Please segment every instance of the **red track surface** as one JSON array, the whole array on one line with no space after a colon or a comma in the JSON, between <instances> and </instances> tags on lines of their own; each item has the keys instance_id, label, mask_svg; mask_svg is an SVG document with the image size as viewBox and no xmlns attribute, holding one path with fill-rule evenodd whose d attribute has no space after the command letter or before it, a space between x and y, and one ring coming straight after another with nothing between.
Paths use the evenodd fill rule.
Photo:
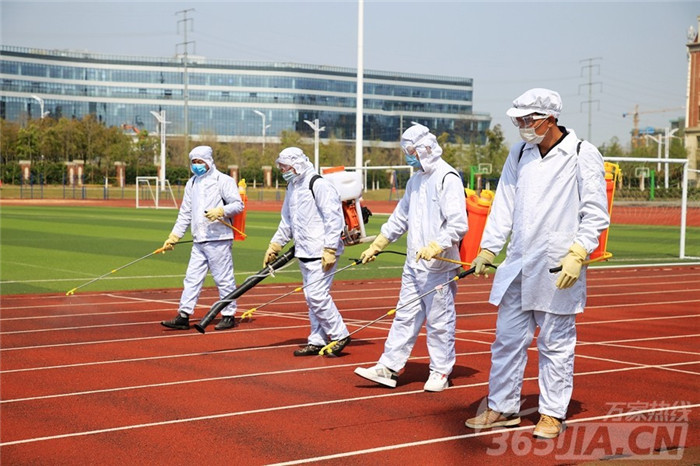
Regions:
<instances>
[{"instance_id":1,"label":"red track surface","mask_svg":"<svg viewBox=\"0 0 700 466\"><path fill-rule=\"evenodd\" d=\"M373 365L381 353L390 322L388 318L359 332L340 358L292 357L293 348L305 342L309 323L300 293L258 310L251 321L225 332L168 331L157 323L174 315L180 290L160 290L98 294L3 296L1 326L0 458L3 464L266 464L282 462L365 464L571 464L618 456L654 453L689 465L700 460L700 327L700 267L681 267L592 270L589 274L589 302L585 313L579 317L575 385L565 433L556 441L534 440L530 434L537 419L537 355L532 345L523 391L525 414L520 428L478 432L464 427L464 420L474 415L486 394L496 313L486 301L491 281L467 277L459 282L458 305L457 361L449 388L440 394L421 391L429 370L424 335L420 337L396 389L382 388L352 374L355 367ZM352 330L392 309L398 294L398 280L334 283L333 296ZM250 291L238 301L241 312L291 290L291 285L275 285L273 279ZM201 317L216 298L210 288L203 295L196 317Z\"/></svg>"}]
</instances>

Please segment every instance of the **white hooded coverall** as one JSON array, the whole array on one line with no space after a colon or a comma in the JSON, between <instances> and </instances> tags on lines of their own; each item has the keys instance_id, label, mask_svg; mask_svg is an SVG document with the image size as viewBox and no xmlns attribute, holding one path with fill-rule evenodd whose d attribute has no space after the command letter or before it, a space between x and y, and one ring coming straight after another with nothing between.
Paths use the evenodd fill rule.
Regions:
<instances>
[{"instance_id":1,"label":"white hooded coverall","mask_svg":"<svg viewBox=\"0 0 700 466\"><path fill-rule=\"evenodd\" d=\"M461 179L455 170L441 158L442 151L434 135L430 134L427 127L416 124L404 132L401 143L402 147L415 146L423 170L418 170L408 181L405 193L388 220L381 228L382 235L392 242L407 232L407 256L404 266L397 310L379 363L397 372L405 366L424 322L426 326L428 352L430 357L430 370L449 377L455 362L455 350L454 346L456 319L455 300L457 285L454 281L404 308L404 304L454 278L458 265L437 259L416 261L417 252L434 240L443 250L440 256L459 261L459 243L468 230L464 190Z\"/></svg>"},{"instance_id":2,"label":"white hooded coverall","mask_svg":"<svg viewBox=\"0 0 700 466\"><path fill-rule=\"evenodd\" d=\"M289 183L283 204L279 226L271 241L283 246L293 239L295 244L295 255L299 260L311 329L307 341L308 345L325 346L330 340L339 340L345 338L349 333L340 313L330 295L330 291L337 263L327 271L323 272L321 259L324 248L336 249L336 256L342 255L344 247L341 237L345 225L340 196L335 187L327 180L319 178L313 183L313 194L309 187L311 178L317 174L313 166L300 148L290 147L281 152L276 163L292 166L298 175Z\"/></svg>"},{"instance_id":3,"label":"white hooded coverall","mask_svg":"<svg viewBox=\"0 0 700 466\"><path fill-rule=\"evenodd\" d=\"M205 211L220 206L224 206L224 221L230 222L231 217L243 211L244 207L235 180L229 176L217 170L212 157L212 149L207 146L197 146L189 154L190 160L201 159L210 167L204 175L191 177L186 184L182 203L172 233L181 238L190 226L193 242L192 249L178 311L192 316L208 270L210 271L218 289L220 300L236 289L231 248L233 239L233 230L217 221L211 222L204 216ZM221 311L222 316L234 316L237 307L235 300Z\"/></svg>"},{"instance_id":4,"label":"white hooded coverall","mask_svg":"<svg viewBox=\"0 0 700 466\"><path fill-rule=\"evenodd\" d=\"M561 419L565 418L573 387L574 348L576 343L575 314L583 311L586 298L586 266L582 270L580 276L573 286L567 289L556 289L557 274L548 272L550 268L556 267L575 241L590 253L596 249L601 232L609 226L603 159L594 145L583 141L577 154L578 139L572 130L559 127L566 136L542 158L537 145L526 144L520 156L523 143L514 144L505 163L480 246L498 255L510 237L505 259L496 271L489 303L499 306L495 341L492 346L492 365L489 380L488 404L491 409L506 413L519 413L524 369L527 361L527 349L533 338L536 327L541 327L537 342L539 353L539 412Z\"/></svg>"}]
</instances>

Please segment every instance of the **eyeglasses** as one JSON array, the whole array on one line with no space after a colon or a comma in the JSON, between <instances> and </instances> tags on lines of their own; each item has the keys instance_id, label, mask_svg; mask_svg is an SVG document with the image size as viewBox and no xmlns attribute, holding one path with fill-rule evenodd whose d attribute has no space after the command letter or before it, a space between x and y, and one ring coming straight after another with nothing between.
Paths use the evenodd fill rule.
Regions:
<instances>
[{"instance_id":1,"label":"eyeglasses","mask_svg":"<svg viewBox=\"0 0 700 466\"><path fill-rule=\"evenodd\" d=\"M404 151L406 154L414 156L417 155L417 151L420 146L421 148L421 145L417 146L406 146L404 150Z\"/></svg>"},{"instance_id":2,"label":"eyeglasses","mask_svg":"<svg viewBox=\"0 0 700 466\"><path fill-rule=\"evenodd\" d=\"M291 169L292 168L290 165L282 164L277 164L278 168L281 172L285 172Z\"/></svg>"},{"instance_id":3,"label":"eyeglasses","mask_svg":"<svg viewBox=\"0 0 700 466\"><path fill-rule=\"evenodd\" d=\"M541 120L548 119L549 115L530 114L522 117L516 117L510 118L515 126L521 128L531 127L537 120Z\"/></svg>"}]
</instances>

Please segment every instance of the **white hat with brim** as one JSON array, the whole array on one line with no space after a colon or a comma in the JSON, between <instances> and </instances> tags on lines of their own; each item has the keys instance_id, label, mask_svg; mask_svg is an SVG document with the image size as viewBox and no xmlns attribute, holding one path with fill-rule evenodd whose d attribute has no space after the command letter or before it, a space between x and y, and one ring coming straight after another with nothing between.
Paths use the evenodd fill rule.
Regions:
<instances>
[{"instance_id":1,"label":"white hat with brim","mask_svg":"<svg viewBox=\"0 0 700 466\"><path fill-rule=\"evenodd\" d=\"M539 88L535 88L527 91L513 101L513 107L506 111L506 115L512 118L517 118L532 114L552 115L557 119L562 109L562 103L560 95L556 92L548 89Z\"/></svg>"}]
</instances>

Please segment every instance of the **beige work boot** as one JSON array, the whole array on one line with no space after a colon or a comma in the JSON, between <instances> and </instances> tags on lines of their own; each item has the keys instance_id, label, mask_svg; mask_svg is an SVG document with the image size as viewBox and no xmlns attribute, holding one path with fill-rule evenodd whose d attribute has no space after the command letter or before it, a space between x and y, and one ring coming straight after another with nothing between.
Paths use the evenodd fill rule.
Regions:
<instances>
[{"instance_id":1,"label":"beige work boot","mask_svg":"<svg viewBox=\"0 0 700 466\"><path fill-rule=\"evenodd\" d=\"M502 426L514 426L520 424L520 418L516 415L505 415L502 413L487 408L486 410L476 417L468 419L465 423L467 427L475 429L483 429Z\"/></svg>"},{"instance_id":2,"label":"beige work boot","mask_svg":"<svg viewBox=\"0 0 700 466\"><path fill-rule=\"evenodd\" d=\"M554 417L544 414L542 414L538 423L537 424L533 433L534 436L547 439L552 439L558 437L563 430L563 425L561 421Z\"/></svg>"}]
</instances>

